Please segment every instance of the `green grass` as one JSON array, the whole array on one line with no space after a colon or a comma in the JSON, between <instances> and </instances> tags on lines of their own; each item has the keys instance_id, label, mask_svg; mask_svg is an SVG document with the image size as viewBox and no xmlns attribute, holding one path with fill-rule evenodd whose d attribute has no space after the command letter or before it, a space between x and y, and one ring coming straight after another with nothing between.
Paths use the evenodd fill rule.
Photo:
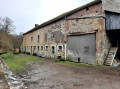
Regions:
<instances>
[{"instance_id":1,"label":"green grass","mask_svg":"<svg viewBox=\"0 0 120 89\"><path fill-rule=\"evenodd\" d=\"M5 61L9 67L13 72L22 71L26 69L27 67L26 63L29 62L33 61L42 60L42 58L31 56L20 54L14 54L11 52L9 52L9 53L1 55L4 60L5 58Z\"/></svg>"},{"instance_id":2,"label":"green grass","mask_svg":"<svg viewBox=\"0 0 120 89\"><path fill-rule=\"evenodd\" d=\"M60 64L73 67L90 67L103 68L107 68L107 66L99 65L89 65L91 64L78 63L66 61L60 61L56 63Z\"/></svg>"}]
</instances>

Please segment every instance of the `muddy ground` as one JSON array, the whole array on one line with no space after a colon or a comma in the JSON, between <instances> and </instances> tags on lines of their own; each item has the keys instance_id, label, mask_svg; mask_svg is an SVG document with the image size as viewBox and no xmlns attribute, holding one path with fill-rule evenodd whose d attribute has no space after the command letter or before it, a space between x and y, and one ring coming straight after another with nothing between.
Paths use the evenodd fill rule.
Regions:
<instances>
[{"instance_id":1,"label":"muddy ground","mask_svg":"<svg viewBox=\"0 0 120 89\"><path fill-rule=\"evenodd\" d=\"M29 70L25 72L21 73L19 73L20 76L28 88L29 89L120 89L120 67L114 68L99 68L79 66L80 67L75 68L67 66L64 66L56 63L52 60L44 59L46 60L41 62L41 61L29 63L26 64L29 66Z\"/></svg>"}]
</instances>

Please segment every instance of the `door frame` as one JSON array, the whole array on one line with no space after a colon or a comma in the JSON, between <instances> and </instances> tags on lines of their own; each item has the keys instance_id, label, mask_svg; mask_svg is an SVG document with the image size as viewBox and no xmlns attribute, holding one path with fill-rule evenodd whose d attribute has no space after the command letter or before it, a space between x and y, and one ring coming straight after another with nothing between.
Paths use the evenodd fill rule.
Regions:
<instances>
[{"instance_id":1,"label":"door frame","mask_svg":"<svg viewBox=\"0 0 120 89\"><path fill-rule=\"evenodd\" d=\"M51 47L51 57L54 58L55 58L56 51L56 47L57 46L53 45ZM54 46L54 51L53 49ZM54 53L53 54L53 52L54 52Z\"/></svg>"}]
</instances>

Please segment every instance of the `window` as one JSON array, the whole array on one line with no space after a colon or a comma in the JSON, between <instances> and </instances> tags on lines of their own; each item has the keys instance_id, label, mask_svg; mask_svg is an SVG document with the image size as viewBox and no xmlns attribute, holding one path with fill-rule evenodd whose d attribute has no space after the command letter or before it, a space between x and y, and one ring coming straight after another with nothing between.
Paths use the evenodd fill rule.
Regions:
<instances>
[{"instance_id":1,"label":"window","mask_svg":"<svg viewBox=\"0 0 120 89\"><path fill-rule=\"evenodd\" d=\"M45 46L45 50L48 51L48 46Z\"/></svg>"},{"instance_id":2,"label":"window","mask_svg":"<svg viewBox=\"0 0 120 89\"><path fill-rule=\"evenodd\" d=\"M43 51L43 46L41 46L41 51Z\"/></svg>"},{"instance_id":3,"label":"window","mask_svg":"<svg viewBox=\"0 0 120 89\"><path fill-rule=\"evenodd\" d=\"M38 52L39 50L39 45L38 47Z\"/></svg>"},{"instance_id":4,"label":"window","mask_svg":"<svg viewBox=\"0 0 120 89\"><path fill-rule=\"evenodd\" d=\"M62 46L58 46L58 50L61 51L62 51Z\"/></svg>"},{"instance_id":5,"label":"window","mask_svg":"<svg viewBox=\"0 0 120 89\"><path fill-rule=\"evenodd\" d=\"M33 42L33 37L31 37L31 42Z\"/></svg>"},{"instance_id":6,"label":"window","mask_svg":"<svg viewBox=\"0 0 120 89\"><path fill-rule=\"evenodd\" d=\"M34 46L34 50L36 50L36 46Z\"/></svg>"},{"instance_id":7,"label":"window","mask_svg":"<svg viewBox=\"0 0 120 89\"><path fill-rule=\"evenodd\" d=\"M40 41L40 35L38 35L38 44Z\"/></svg>"},{"instance_id":8,"label":"window","mask_svg":"<svg viewBox=\"0 0 120 89\"><path fill-rule=\"evenodd\" d=\"M25 38L25 42L26 44L26 40Z\"/></svg>"},{"instance_id":9,"label":"window","mask_svg":"<svg viewBox=\"0 0 120 89\"><path fill-rule=\"evenodd\" d=\"M31 47L31 55L32 53L32 45Z\"/></svg>"},{"instance_id":10,"label":"window","mask_svg":"<svg viewBox=\"0 0 120 89\"><path fill-rule=\"evenodd\" d=\"M52 46L52 54L55 54L55 46Z\"/></svg>"},{"instance_id":11,"label":"window","mask_svg":"<svg viewBox=\"0 0 120 89\"><path fill-rule=\"evenodd\" d=\"M26 46L24 46L24 50L26 53Z\"/></svg>"}]
</instances>

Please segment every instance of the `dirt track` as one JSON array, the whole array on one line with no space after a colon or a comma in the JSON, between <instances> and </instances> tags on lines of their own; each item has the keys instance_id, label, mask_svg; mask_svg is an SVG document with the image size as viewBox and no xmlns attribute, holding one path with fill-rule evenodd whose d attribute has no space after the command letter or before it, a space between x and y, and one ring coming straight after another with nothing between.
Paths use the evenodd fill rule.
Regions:
<instances>
[{"instance_id":1,"label":"dirt track","mask_svg":"<svg viewBox=\"0 0 120 89\"><path fill-rule=\"evenodd\" d=\"M74 68L61 65L57 64L54 62L50 60L46 59L46 61L41 62L27 63L28 66L30 66L30 68L28 72L27 73L23 73L26 78L27 79L23 79L23 80L28 87L28 89L120 89L120 67L116 68L100 68L86 67L82 67Z\"/></svg>"}]
</instances>

